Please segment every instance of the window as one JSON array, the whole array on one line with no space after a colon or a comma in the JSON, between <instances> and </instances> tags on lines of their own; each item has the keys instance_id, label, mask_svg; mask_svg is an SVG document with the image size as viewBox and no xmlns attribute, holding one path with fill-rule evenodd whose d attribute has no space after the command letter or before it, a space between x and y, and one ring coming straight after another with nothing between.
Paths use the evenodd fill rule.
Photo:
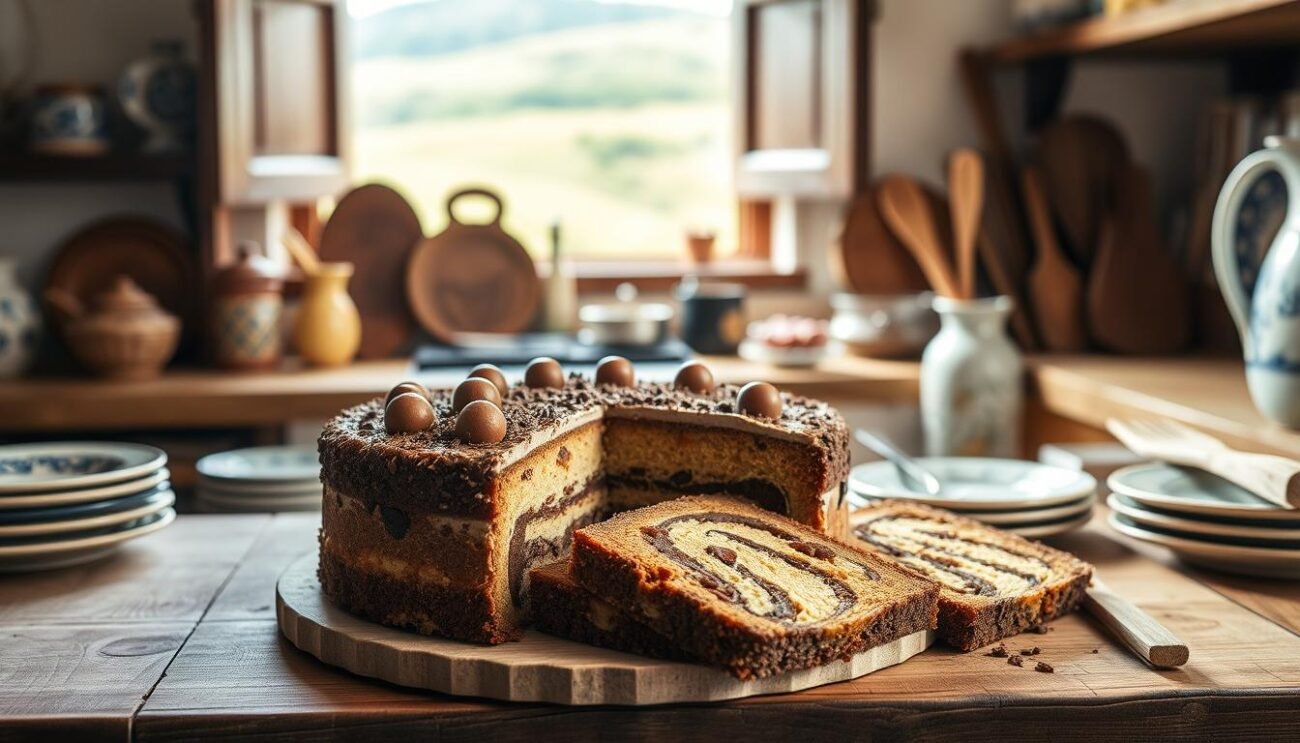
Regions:
<instances>
[{"instance_id":1,"label":"window","mask_svg":"<svg viewBox=\"0 0 1300 743\"><path fill-rule=\"evenodd\" d=\"M686 255L686 231L703 229L717 232L716 255L736 253L739 204L732 180L734 159L730 0L349 0L352 149L355 180L385 180L406 192L431 232L445 223L444 198L462 185L484 185L497 191L506 202L505 224L536 257L547 256L550 223L560 220L568 256L605 259L636 258L677 259Z\"/></svg>"}]
</instances>

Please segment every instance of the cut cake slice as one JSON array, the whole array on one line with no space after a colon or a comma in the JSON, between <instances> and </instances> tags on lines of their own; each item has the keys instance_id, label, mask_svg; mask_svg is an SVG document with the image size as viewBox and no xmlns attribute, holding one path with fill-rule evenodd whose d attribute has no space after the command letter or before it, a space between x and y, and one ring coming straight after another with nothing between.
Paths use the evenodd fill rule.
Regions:
<instances>
[{"instance_id":1,"label":"cut cake slice","mask_svg":"<svg viewBox=\"0 0 1300 743\"><path fill-rule=\"evenodd\" d=\"M884 501L857 511L851 517L851 534L865 545L938 582L942 587L939 602L939 638L966 652L1018 633L1075 609L1083 599L1093 567L1070 554L943 510L901 501Z\"/></svg>"},{"instance_id":2,"label":"cut cake slice","mask_svg":"<svg viewBox=\"0 0 1300 743\"><path fill-rule=\"evenodd\" d=\"M575 532L571 571L574 579L588 591L629 613L694 657L725 668L740 679L757 678L845 659L865 650L935 626L938 586L882 557L832 539L811 528L731 496L685 497L625 513Z\"/></svg>"}]
</instances>

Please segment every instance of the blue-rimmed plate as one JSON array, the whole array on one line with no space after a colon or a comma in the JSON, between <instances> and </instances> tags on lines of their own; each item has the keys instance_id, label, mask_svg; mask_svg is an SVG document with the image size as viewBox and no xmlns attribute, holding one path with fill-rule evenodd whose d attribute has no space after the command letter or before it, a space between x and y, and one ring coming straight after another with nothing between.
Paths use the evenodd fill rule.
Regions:
<instances>
[{"instance_id":1,"label":"blue-rimmed plate","mask_svg":"<svg viewBox=\"0 0 1300 743\"><path fill-rule=\"evenodd\" d=\"M0 510L0 526L21 525L93 517L133 509L171 490L170 482L163 481L152 487L127 495L85 503L21 509Z\"/></svg>"},{"instance_id":2,"label":"blue-rimmed plate","mask_svg":"<svg viewBox=\"0 0 1300 743\"><path fill-rule=\"evenodd\" d=\"M99 442L57 442L0 446L0 495L42 493L90 488L139 478L162 468L166 462L166 454L158 448L138 444Z\"/></svg>"},{"instance_id":3,"label":"blue-rimmed plate","mask_svg":"<svg viewBox=\"0 0 1300 743\"><path fill-rule=\"evenodd\" d=\"M84 563L105 557L126 542L160 530L172 522L176 516L174 509L166 508L155 513L125 524L53 537L27 537L0 541L0 572L27 572L65 567Z\"/></svg>"},{"instance_id":4,"label":"blue-rimmed plate","mask_svg":"<svg viewBox=\"0 0 1300 743\"><path fill-rule=\"evenodd\" d=\"M168 481L171 472L164 468L138 479L97 487L60 492L14 495L0 495L0 513L9 510L51 507L92 502L132 495L151 490Z\"/></svg>"},{"instance_id":5,"label":"blue-rimmed plate","mask_svg":"<svg viewBox=\"0 0 1300 743\"><path fill-rule=\"evenodd\" d=\"M196 467L201 476L213 481L228 483L287 483L318 482L320 473L319 455L315 447L272 446L233 450L203 457L197 462Z\"/></svg>"},{"instance_id":6,"label":"blue-rimmed plate","mask_svg":"<svg viewBox=\"0 0 1300 743\"><path fill-rule=\"evenodd\" d=\"M1162 463L1148 463L1125 467L1112 473L1107 480L1109 488L1114 492L1125 496L1142 506L1191 516L1224 518L1242 520L1289 522L1293 525L1300 524L1300 510L1282 508L1222 478L1201 470L1179 467Z\"/></svg>"},{"instance_id":7,"label":"blue-rimmed plate","mask_svg":"<svg viewBox=\"0 0 1300 743\"><path fill-rule=\"evenodd\" d=\"M0 544L4 539L36 536L57 535L94 530L126 524L148 516L175 505L176 497L170 488L159 488L152 492L107 502L114 507L54 520L34 520L6 523L3 519L6 514L0 511ZM53 511L62 509L38 509Z\"/></svg>"},{"instance_id":8,"label":"blue-rimmed plate","mask_svg":"<svg viewBox=\"0 0 1300 743\"><path fill-rule=\"evenodd\" d=\"M1023 460L967 457L931 457L917 459L918 463L936 476L942 485L942 492L936 497L912 490L902 481L896 468L890 462L882 461L855 466L850 473L849 486L852 493L872 499L900 498L957 511L999 510L1012 511L1044 508L1076 501L1096 491L1096 481L1092 476L1080 471Z\"/></svg>"}]
</instances>

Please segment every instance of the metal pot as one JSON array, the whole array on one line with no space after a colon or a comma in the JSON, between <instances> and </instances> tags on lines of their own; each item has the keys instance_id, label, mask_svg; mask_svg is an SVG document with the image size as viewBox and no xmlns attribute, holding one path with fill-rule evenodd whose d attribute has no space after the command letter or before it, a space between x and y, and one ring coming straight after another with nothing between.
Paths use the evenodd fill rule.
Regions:
<instances>
[{"instance_id":1,"label":"metal pot","mask_svg":"<svg viewBox=\"0 0 1300 743\"><path fill-rule=\"evenodd\" d=\"M663 342L668 336L670 322L675 314L672 307L666 304L654 303L620 302L614 303L585 305L578 311L581 325L578 336L581 342L591 345L652 346Z\"/></svg>"}]
</instances>

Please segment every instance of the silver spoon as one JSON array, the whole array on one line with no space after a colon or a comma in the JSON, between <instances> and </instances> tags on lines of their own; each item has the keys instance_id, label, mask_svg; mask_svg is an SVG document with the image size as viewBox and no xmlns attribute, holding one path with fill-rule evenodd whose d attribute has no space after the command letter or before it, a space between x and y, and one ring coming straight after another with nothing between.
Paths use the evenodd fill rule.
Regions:
<instances>
[{"instance_id":1,"label":"silver spoon","mask_svg":"<svg viewBox=\"0 0 1300 743\"><path fill-rule=\"evenodd\" d=\"M856 429L854 438L861 444L892 463L898 471L901 481L911 489L934 497L940 494L942 487L938 478L904 453L887 439L880 435L871 433L863 429Z\"/></svg>"}]
</instances>

